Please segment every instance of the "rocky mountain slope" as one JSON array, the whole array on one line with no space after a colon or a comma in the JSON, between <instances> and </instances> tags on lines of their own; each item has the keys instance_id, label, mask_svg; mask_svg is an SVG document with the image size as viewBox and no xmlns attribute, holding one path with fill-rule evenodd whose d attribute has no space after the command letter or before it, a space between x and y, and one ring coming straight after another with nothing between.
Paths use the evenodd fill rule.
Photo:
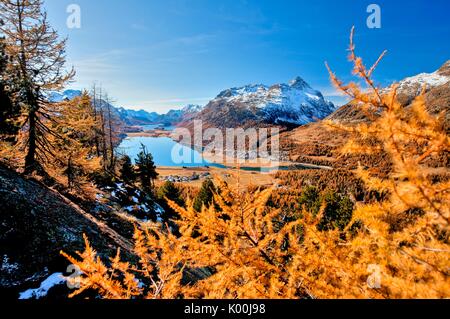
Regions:
<instances>
[{"instance_id":1,"label":"rocky mountain slope","mask_svg":"<svg viewBox=\"0 0 450 319\"><path fill-rule=\"evenodd\" d=\"M67 100L71 100L82 95L82 91L78 90L66 90L62 92L51 92L51 94L49 96L49 100L53 102L61 102Z\"/></svg>"},{"instance_id":2,"label":"rocky mountain slope","mask_svg":"<svg viewBox=\"0 0 450 319\"><path fill-rule=\"evenodd\" d=\"M331 113L335 110L333 103L327 101L319 91L312 89L302 78L298 77L288 84L276 84L272 86L267 86L262 84L252 85L247 85L242 87L227 89L222 92L214 99L208 103L205 107L194 119L202 120L206 126L212 126L221 128L230 127L247 126L260 123L280 125L301 125L309 123L318 119L322 119Z\"/></svg>"},{"instance_id":3,"label":"rocky mountain slope","mask_svg":"<svg viewBox=\"0 0 450 319\"><path fill-rule=\"evenodd\" d=\"M398 83L398 93L403 104L409 104L415 96L419 95L424 85L428 91L446 84L450 81L450 60L445 63L436 71L432 73L422 73L415 76L410 77L406 78Z\"/></svg>"},{"instance_id":4,"label":"rocky mountain slope","mask_svg":"<svg viewBox=\"0 0 450 319\"><path fill-rule=\"evenodd\" d=\"M110 257L115 256L119 247L124 261L137 262L134 252L133 234L136 223L146 222L150 220L162 222L164 211L151 197L136 189L120 183L97 190L97 202L70 199L73 195L67 197L53 189L45 186L36 180L27 179L9 169L0 165L0 298L4 299L64 299L72 292L67 287L67 276L74 275L73 270L68 269L69 263L60 253L62 251L74 257L78 251L84 251L83 233L85 234L101 259L107 263ZM210 268L185 268L182 282L191 283L212 275ZM89 295L94 292L87 291L83 297L96 298L97 294ZM169 220L164 221L170 225Z\"/></svg>"},{"instance_id":5,"label":"rocky mountain slope","mask_svg":"<svg viewBox=\"0 0 450 319\"><path fill-rule=\"evenodd\" d=\"M68 262L59 255L61 250L71 254L84 250L83 234L87 235L89 239L102 254L112 255L119 246L125 254L133 248L130 242L108 226L59 193L48 188L35 181L25 179L13 171L0 167L0 283L0 295L16 299L19 293L31 288L39 287L40 283L52 274L65 272Z\"/></svg>"}]
</instances>

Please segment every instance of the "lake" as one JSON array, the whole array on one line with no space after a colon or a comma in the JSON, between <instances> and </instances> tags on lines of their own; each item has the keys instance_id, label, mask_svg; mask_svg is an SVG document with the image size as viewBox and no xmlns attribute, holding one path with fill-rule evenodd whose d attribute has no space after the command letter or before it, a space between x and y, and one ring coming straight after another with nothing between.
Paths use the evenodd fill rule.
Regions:
<instances>
[{"instance_id":1,"label":"lake","mask_svg":"<svg viewBox=\"0 0 450 319\"><path fill-rule=\"evenodd\" d=\"M117 149L117 153L128 155L134 163L137 156L141 151L141 145L144 145L148 151L153 155L154 161L156 166L179 167L199 167L210 166L223 168L224 166L219 164L211 163L205 160L199 152L174 141L168 137L149 137L139 136L137 137L128 137L124 139Z\"/></svg>"},{"instance_id":2,"label":"lake","mask_svg":"<svg viewBox=\"0 0 450 319\"><path fill-rule=\"evenodd\" d=\"M199 152L177 142L168 137L158 137L134 136L125 138L116 150L117 154L125 154L129 156L134 164L137 156L141 151L141 145L145 146L148 152L152 154L156 166L161 167L205 167L205 166L221 168L233 168L233 167L207 161L202 156ZM278 170L292 170L315 169L319 168L304 166L301 164L297 163L289 166L267 167L249 167L241 166L240 169L246 171L266 173Z\"/></svg>"}]
</instances>

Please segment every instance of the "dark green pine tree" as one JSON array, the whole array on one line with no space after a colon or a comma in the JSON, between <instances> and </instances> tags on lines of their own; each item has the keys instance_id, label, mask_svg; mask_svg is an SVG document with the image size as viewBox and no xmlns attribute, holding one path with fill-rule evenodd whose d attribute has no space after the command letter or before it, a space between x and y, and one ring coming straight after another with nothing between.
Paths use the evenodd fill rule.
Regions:
<instances>
[{"instance_id":1,"label":"dark green pine tree","mask_svg":"<svg viewBox=\"0 0 450 319\"><path fill-rule=\"evenodd\" d=\"M120 172L120 176L123 181L128 184L133 184L136 180L136 173L133 166L130 158L128 155L124 155L121 159L121 165L119 170Z\"/></svg>"},{"instance_id":2,"label":"dark green pine tree","mask_svg":"<svg viewBox=\"0 0 450 319\"><path fill-rule=\"evenodd\" d=\"M158 173L156 171L156 167L154 163L152 154L148 152L145 146L141 143L141 151L138 155L136 161L137 171L137 175L139 178L142 186L145 191L152 193L154 189L154 180L158 177Z\"/></svg>"},{"instance_id":3,"label":"dark green pine tree","mask_svg":"<svg viewBox=\"0 0 450 319\"><path fill-rule=\"evenodd\" d=\"M165 211L165 216L167 220L175 220L179 218L179 214L177 213L168 205L167 200L171 200L180 206L184 206L184 201L181 195L181 191L174 183L170 181L166 181L158 190L156 196L158 200L161 204Z\"/></svg>"},{"instance_id":4,"label":"dark green pine tree","mask_svg":"<svg viewBox=\"0 0 450 319\"><path fill-rule=\"evenodd\" d=\"M322 231L333 230L337 228L342 231L348 225L352 218L354 206L353 202L351 201L349 197L332 191L329 191L324 193L321 197L321 201L326 205L321 222L318 225L318 229Z\"/></svg>"},{"instance_id":5,"label":"dark green pine tree","mask_svg":"<svg viewBox=\"0 0 450 319\"><path fill-rule=\"evenodd\" d=\"M302 189L302 193L300 197L299 198L299 204L306 209L306 211L313 213L315 215L319 213L322 204L320 194L317 188L313 186L307 186Z\"/></svg>"},{"instance_id":6,"label":"dark green pine tree","mask_svg":"<svg viewBox=\"0 0 450 319\"><path fill-rule=\"evenodd\" d=\"M202 186L199 192L194 201L193 207L196 211L200 212L203 206L207 207L212 204L214 192L216 191L215 185L211 179L206 179L202 184Z\"/></svg>"}]
</instances>

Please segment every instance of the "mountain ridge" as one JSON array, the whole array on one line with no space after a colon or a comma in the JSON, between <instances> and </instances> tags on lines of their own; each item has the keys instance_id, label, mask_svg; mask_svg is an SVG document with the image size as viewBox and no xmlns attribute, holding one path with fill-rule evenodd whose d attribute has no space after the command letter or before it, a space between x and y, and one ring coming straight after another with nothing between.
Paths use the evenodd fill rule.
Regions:
<instances>
[{"instance_id":1,"label":"mountain ridge","mask_svg":"<svg viewBox=\"0 0 450 319\"><path fill-rule=\"evenodd\" d=\"M115 106L101 99L100 100L100 104L109 104L123 123L130 126L134 126L156 124L162 124L173 125L191 117L202 109L203 106L191 104L187 105L179 110L173 109L164 114L160 114L156 112L149 112L143 109L135 110ZM60 102L66 100L71 100L82 95L82 90L77 90L70 89L60 92L51 92L48 99L53 102Z\"/></svg>"},{"instance_id":2,"label":"mountain ridge","mask_svg":"<svg viewBox=\"0 0 450 319\"><path fill-rule=\"evenodd\" d=\"M438 113L439 110L446 110L448 113L449 105L449 101L445 93L450 90L450 60L447 60L437 71L430 73L422 73L407 77L382 90L382 92L386 92L395 85L397 85L397 98L402 105L407 106L413 101L415 97L419 95L424 87L427 99L432 101L431 102L428 109L433 113ZM334 112L327 117L328 120L346 122L359 122L367 120L366 115L351 101Z\"/></svg>"},{"instance_id":3,"label":"mountain ridge","mask_svg":"<svg viewBox=\"0 0 450 319\"><path fill-rule=\"evenodd\" d=\"M250 84L239 87L235 87L221 91L217 96L206 105L202 111L192 119L202 120L208 126L212 126L222 128L229 127L248 126L249 124L288 125L300 126L324 118L335 110L335 105L331 102L326 100L320 91L314 89L304 80L298 76L288 83L275 84L270 86L262 84Z\"/></svg>"}]
</instances>

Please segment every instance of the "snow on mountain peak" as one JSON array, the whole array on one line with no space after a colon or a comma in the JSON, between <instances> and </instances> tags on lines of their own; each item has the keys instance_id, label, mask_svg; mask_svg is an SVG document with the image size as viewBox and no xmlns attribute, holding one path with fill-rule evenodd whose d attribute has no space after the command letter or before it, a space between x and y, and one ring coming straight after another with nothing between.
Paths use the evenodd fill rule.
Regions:
<instances>
[{"instance_id":1,"label":"snow on mountain peak","mask_svg":"<svg viewBox=\"0 0 450 319\"><path fill-rule=\"evenodd\" d=\"M435 72L433 73L422 73L415 76L409 77L400 82L400 86L402 86L412 84L424 84L432 86L432 87L444 84L450 81L450 77L441 75Z\"/></svg>"},{"instance_id":2,"label":"snow on mountain peak","mask_svg":"<svg viewBox=\"0 0 450 319\"><path fill-rule=\"evenodd\" d=\"M301 78L302 77L297 76L297 77L289 82L289 85L294 88L300 89L311 88L308 83Z\"/></svg>"},{"instance_id":3,"label":"snow on mountain peak","mask_svg":"<svg viewBox=\"0 0 450 319\"><path fill-rule=\"evenodd\" d=\"M66 90L62 92L51 92L48 97L50 101L55 103L73 99L82 95L82 91L78 90Z\"/></svg>"},{"instance_id":4,"label":"snow on mountain peak","mask_svg":"<svg viewBox=\"0 0 450 319\"><path fill-rule=\"evenodd\" d=\"M398 91L401 93L405 93L418 94L422 89L424 85L429 89L438 86L443 85L450 82L450 61L447 61L440 69L432 73L423 73L410 77L406 78L398 83Z\"/></svg>"},{"instance_id":5,"label":"snow on mountain peak","mask_svg":"<svg viewBox=\"0 0 450 319\"><path fill-rule=\"evenodd\" d=\"M335 110L333 103L326 101L321 93L311 88L309 84L300 77L297 77L287 84L276 84L269 87L262 84L253 84L230 89L223 91L213 100L209 103L212 107L218 103L230 107L243 107L254 113L257 118L261 118L265 121L277 124L282 123L288 123L298 125L302 125L316 120L324 118Z\"/></svg>"},{"instance_id":6,"label":"snow on mountain peak","mask_svg":"<svg viewBox=\"0 0 450 319\"><path fill-rule=\"evenodd\" d=\"M259 90L265 90L268 88L267 87L261 84L251 84L240 87L236 87L225 90L220 93L219 94L216 98L216 99L225 98L230 98L241 95L255 93Z\"/></svg>"},{"instance_id":7,"label":"snow on mountain peak","mask_svg":"<svg viewBox=\"0 0 450 319\"><path fill-rule=\"evenodd\" d=\"M187 104L182 110L183 113L195 113L200 112L203 108L203 106L199 105L191 104Z\"/></svg>"}]
</instances>

